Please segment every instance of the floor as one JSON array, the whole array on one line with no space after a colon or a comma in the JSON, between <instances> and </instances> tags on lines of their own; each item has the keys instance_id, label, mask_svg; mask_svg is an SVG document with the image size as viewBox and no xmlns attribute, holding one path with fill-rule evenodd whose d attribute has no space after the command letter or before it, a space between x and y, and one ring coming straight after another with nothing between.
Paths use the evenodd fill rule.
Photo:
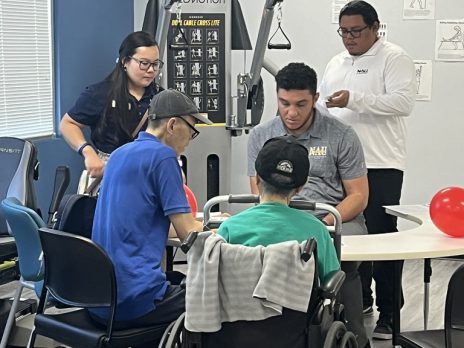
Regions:
<instances>
[{"instance_id":1,"label":"floor","mask_svg":"<svg viewBox=\"0 0 464 348\"><path fill-rule=\"evenodd\" d=\"M413 260L405 262L403 274L403 288L405 300L405 304L401 312L401 331L419 330L423 329L423 296L424 292L423 279L423 260ZM430 286L430 304L428 326L429 329L434 329L443 328L444 316L444 309L447 285L453 271L463 263L461 262L446 260L432 260L432 274ZM377 311L373 316L364 320L365 326L369 336L373 332L378 315ZM371 342L373 348L383 348L392 347L391 341L373 340Z\"/></svg>"},{"instance_id":2,"label":"floor","mask_svg":"<svg viewBox=\"0 0 464 348\"><path fill-rule=\"evenodd\" d=\"M401 319L401 323L402 331L415 330L419 330L423 328L423 260L405 261L403 277L403 285L405 300L405 305L402 310ZM430 287L430 311L428 324L430 329L443 328L444 307L446 292L446 285L453 272L462 262L451 261L447 260L432 260L432 266L433 272ZM11 283L0 286L0 298L6 298L14 294L15 287L15 283ZM377 318L377 314L375 311L373 316L364 319L367 332L370 335L375 325ZM372 348L381 348L392 347L391 341L372 340ZM22 297L35 297L34 293L26 289ZM185 267L179 266L183 272Z\"/></svg>"}]
</instances>

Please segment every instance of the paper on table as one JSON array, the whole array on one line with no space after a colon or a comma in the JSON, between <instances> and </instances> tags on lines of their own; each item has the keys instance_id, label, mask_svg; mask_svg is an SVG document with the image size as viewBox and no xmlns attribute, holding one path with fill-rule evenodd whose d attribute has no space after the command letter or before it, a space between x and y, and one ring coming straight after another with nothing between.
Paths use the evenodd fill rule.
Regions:
<instances>
[{"instance_id":1,"label":"paper on table","mask_svg":"<svg viewBox=\"0 0 464 348\"><path fill-rule=\"evenodd\" d=\"M219 212L211 212L210 215L210 217L217 217L221 215L223 213ZM203 212L197 212L196 214L196 218L201 218L199 219L203 218Z\"/></svg>"}]
</instances>

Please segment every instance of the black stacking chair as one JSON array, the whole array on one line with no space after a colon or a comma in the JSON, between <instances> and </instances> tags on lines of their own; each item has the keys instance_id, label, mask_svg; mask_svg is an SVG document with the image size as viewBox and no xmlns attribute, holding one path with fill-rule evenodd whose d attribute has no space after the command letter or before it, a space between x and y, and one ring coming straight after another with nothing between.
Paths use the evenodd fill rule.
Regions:
<instances>
[{"instance_id":1,"label":"black stacking chair","mask_svg":"<svg viewBox=\"0 0 464 348\"><path fill-rule=\"evenodd\" d=\"M454 273L449 281L445 306L444 325L444 329L438 330L431 330L404 332L400 334L400 343L402 347L409 347L418 348L422 347L435 348L453 348L462 347L464 343L464 298L463 294L464 290L464 265L461 265Z\"/></svg>"},{"instance_id":2,"label":"black stacking chair","mask_svg":"<svg viewBox=\"0 0 464 348\"><path fill-rule=\"evenodd\" d=\"M76 348L105 347L133 347L159 341L167 325L148 326L123 330L113 330L113 321L117 310L116 299L117 290L114 267L111 261L103 249L89 239L77 235L41 227L39 233L42 245L45 267L44 288L42 292L35 320L35 326L28 347L33 347L36 335L45 336L69 346ZM48 293L66 305L82 308L75 311L58 314L43 313ZM93 321L86 309L92 307L109 307L111 313L105 327Z\"/></svg>"}]
</instances>

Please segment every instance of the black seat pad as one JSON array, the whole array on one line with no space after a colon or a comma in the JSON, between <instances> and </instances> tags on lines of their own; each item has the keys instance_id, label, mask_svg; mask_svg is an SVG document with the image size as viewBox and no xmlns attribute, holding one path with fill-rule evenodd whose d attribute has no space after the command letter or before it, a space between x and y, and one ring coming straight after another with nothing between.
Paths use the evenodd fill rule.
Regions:
<instances>
[{"instance_id":1,"label":"black seat pad","mask_svg":"<svg viewBox=\"0 0 464 348\"><path fill-rule=\"evenodd\" d=\"M147 342L147 334L151 333L154 341L159 340L168 324L149 326L142 328L122 330L114 330L111 343L107 346L102 342L106 334L106 329L94 322L85 308L74 311L60 314L38 314L35 319L36 327L36 332L39 334L44 333L48 337L65 344L73 343L72 347L123 347L140 344ZM137 337L140 337L140 341L137 341ZM80 345L75 345L77 341Z\"/></svg>"}]
</instances>

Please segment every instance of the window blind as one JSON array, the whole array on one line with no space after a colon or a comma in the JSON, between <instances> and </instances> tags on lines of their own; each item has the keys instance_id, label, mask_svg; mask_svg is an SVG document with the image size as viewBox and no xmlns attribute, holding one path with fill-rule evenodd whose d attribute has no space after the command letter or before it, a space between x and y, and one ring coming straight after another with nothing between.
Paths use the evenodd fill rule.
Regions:
<instances>
[{"instance_id":1,"label":"window blind","mask_svg":"<svg viewBox=\"0 0 464 348\"><path fill-rule=\"evenodd\" d=\"M27 138L52 135L54 130L52 53L51 46L51 0L0 0L0 136L12 136L22 138Z\"/></svg>"}]
</instances>

